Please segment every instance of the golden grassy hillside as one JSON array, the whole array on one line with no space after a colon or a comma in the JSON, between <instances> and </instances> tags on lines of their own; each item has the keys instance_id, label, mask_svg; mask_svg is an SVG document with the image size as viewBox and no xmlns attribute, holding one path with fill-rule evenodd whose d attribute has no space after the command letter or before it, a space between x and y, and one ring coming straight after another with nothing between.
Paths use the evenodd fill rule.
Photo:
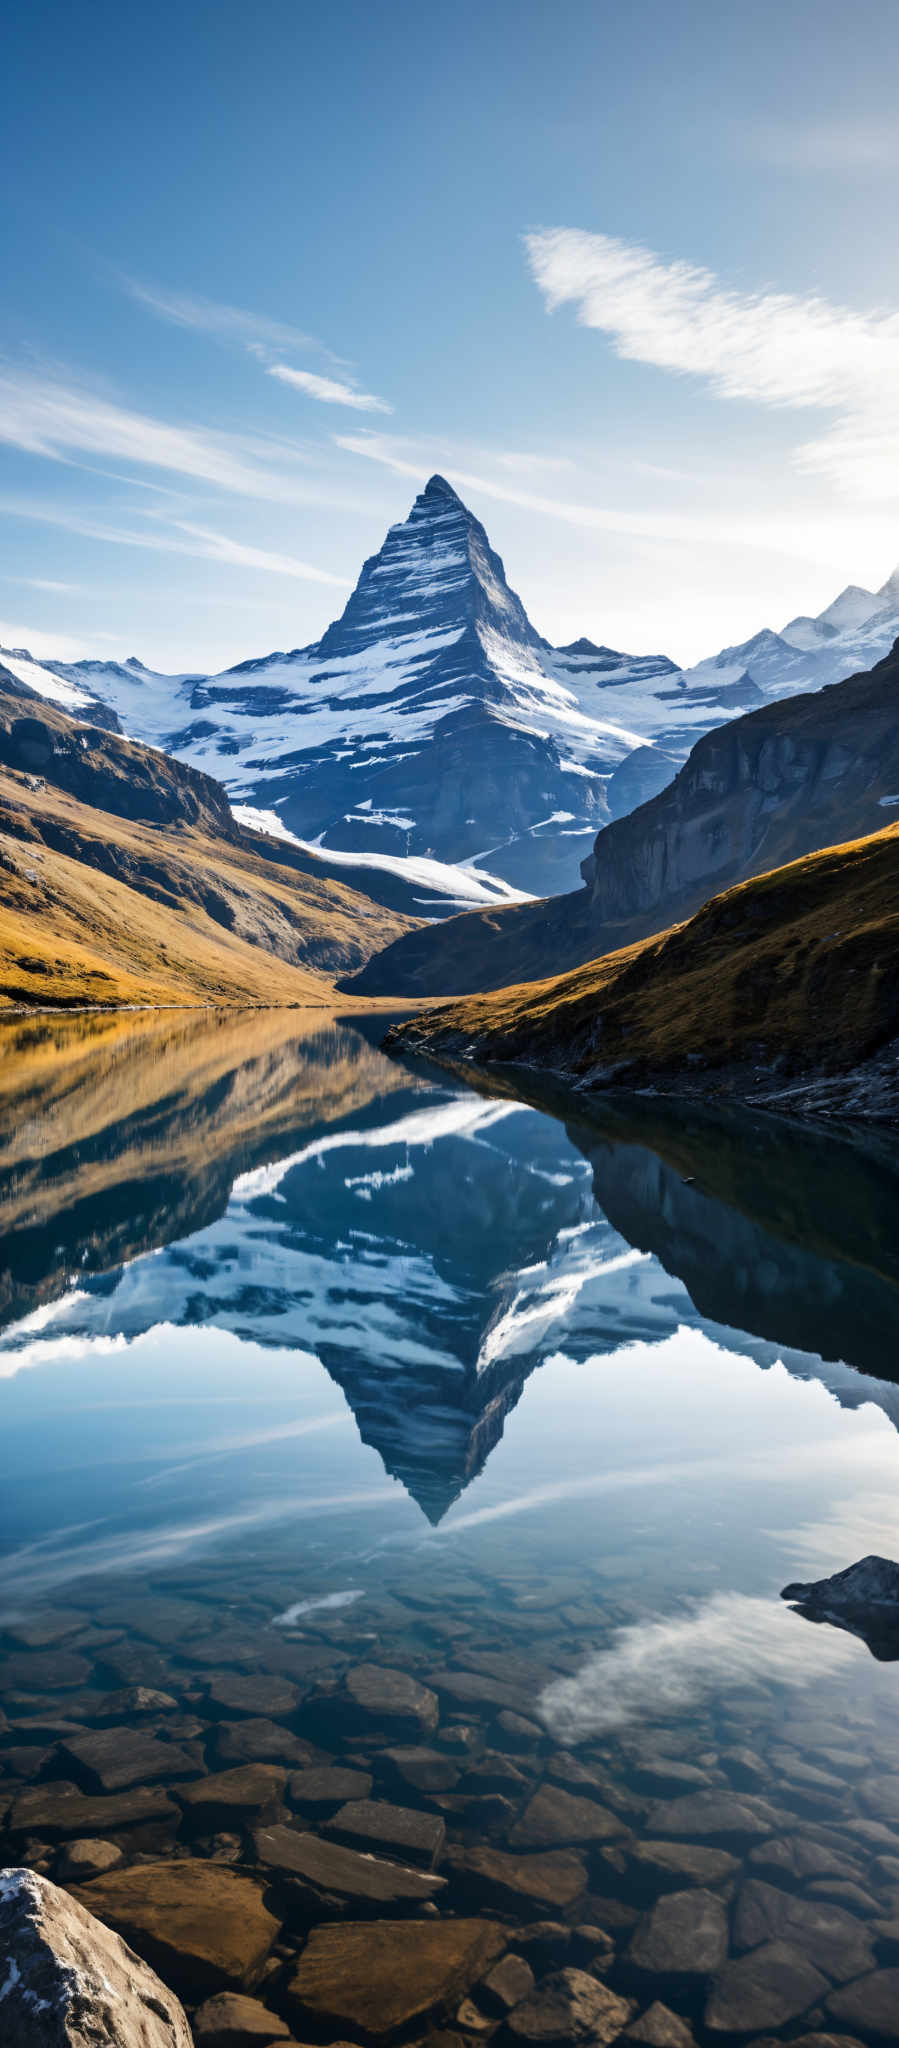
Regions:
<instances>
[{"instance_id":1,"label":"golden grassy hillside","mask_svg":"<svg viewBox=\"0 0 899 2048\"><path fill-rule=\"evenodd\" d=\"M589 1085L631 1085L691 1068L781 1067L785 1073L844 1070L882 1048L899 1032L899 825L865 838L809 856L715 896L686 923L558 977L447 1003L393 1029L391 1044L473 1056L483 1061L527 1062L583 1078Z\"/></svg>"},{"instance_id":2,"label":"golden grassy hillside","mask_svg":"<svg viewBox=\"0 0 899 2048\"><path fill-rule=\"evenodd\" d=\"M164 825L116 816L40 779L4 766L0 770L0 1007L144 1004L263 1005L331 1003L334 976L355 967L412 925L409 921L334 881L299 872L255 853L250 834L220 835L213 819Z\"/></svg>"},{"instance_id":3,"label":"golden grassy hillside","mask_svg":"<svg viewBox=\"0 0 899 2048\"><path fill-rule=\"evenodd\" d=\"M69 1275L96 1272L196 1229L223 1211L235 1175L294 1150L308 1129L356 1115L378 1095L410 1086L406 1071L385 1061L360 1035L322 1010L219 1011L83 1013L79 1016L19 1016L0 1022L0 1323L59 1293Z\"/></svg>"}]
</instances>

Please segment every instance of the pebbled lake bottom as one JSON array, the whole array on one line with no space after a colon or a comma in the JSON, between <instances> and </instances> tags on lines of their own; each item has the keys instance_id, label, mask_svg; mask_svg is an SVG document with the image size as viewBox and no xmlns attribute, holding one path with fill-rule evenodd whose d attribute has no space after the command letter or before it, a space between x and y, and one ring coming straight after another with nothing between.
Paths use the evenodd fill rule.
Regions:
<instances>
[{"instance_id":1,"label":"pebbled lake bottom","mask_svg":"<svg viewBox=\"0 0 899 2048\"><path fill-rule=\"evenodd\" d=\"M200 2048L276 2043L588 2043L899 2042L899 1662L848 1629L812 1622L780 1597L786 1584L829 1576L870 1553L899 1556L899 1165L889 1139L817 1131L645 1097L593 1105L518 1077L466 1078L385 1058L373 1022L262 1012L20 1021L0 1032L0 1864L29 1864L68 1888L151 1962L187 2005Z\"/></svg>"}]
</instances>

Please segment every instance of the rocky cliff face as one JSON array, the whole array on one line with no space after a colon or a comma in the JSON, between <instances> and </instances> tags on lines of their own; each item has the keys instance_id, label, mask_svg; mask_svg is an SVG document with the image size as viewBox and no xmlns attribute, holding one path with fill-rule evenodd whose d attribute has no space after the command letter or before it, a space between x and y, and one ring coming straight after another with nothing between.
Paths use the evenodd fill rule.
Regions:
<instances>
[{"instance_id":1,"label":"rocky cliff face","mask_svg":"<svg viewBox=\"0 0 899 2048\"><path fill-rule=\"evenodd\" d=\"M649 803L601 832L584 870L590 894L591 923L601 950L680 920L718 890L823 847L877 831L899 812L899 641L890 654L871 671L822 691L768 706L701 738L673 784Z\"/></svg>"}]
</instances>

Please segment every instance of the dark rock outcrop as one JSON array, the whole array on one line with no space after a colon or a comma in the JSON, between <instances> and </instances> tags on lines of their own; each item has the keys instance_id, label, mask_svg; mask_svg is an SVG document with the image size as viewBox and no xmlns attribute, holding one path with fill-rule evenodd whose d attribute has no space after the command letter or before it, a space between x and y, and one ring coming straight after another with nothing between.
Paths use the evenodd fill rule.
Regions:
<instances>
[{"instance_id":1,"label":"dark rock outcrop","mask_svg":"<svg viewBox=\"0 0 899 2048\"><path fill-rule=\"evenodd\" d=\"M829 1623L861 1638L878 1661L899 1661L899 1563L871 1554L831 1577L816 1582L792 1583L783 1589L782 1598L795 1605L798 1611L811 1621Z\"/></svg>"}]
</instances>

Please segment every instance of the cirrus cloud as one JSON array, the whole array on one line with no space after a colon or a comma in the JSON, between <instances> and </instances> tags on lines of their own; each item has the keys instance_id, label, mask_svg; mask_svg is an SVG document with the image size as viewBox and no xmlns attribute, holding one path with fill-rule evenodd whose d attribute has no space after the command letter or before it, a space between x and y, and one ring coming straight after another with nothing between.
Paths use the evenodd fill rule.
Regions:
<instances>
[{"instance_id":1,"label":"cirrus cloud","mask_svg":"<svg viewBox=\"0 0 899 2048\"><path fill-rule=\"evenodd\" d=\"M724 285L708 270L683 261L666 262L648 249L600 233L558 228L530 233L525 240L531 272L550 311L568 303L576 306L579 322L607 334L620 358L704 379L716 396L779 409L818 410L835 414L834 423L795 451L798 463L860 499L899 500L899 311L860 312L833 304L820 296L774 291L743 292Z\"/></svg>"}]
</instances>

